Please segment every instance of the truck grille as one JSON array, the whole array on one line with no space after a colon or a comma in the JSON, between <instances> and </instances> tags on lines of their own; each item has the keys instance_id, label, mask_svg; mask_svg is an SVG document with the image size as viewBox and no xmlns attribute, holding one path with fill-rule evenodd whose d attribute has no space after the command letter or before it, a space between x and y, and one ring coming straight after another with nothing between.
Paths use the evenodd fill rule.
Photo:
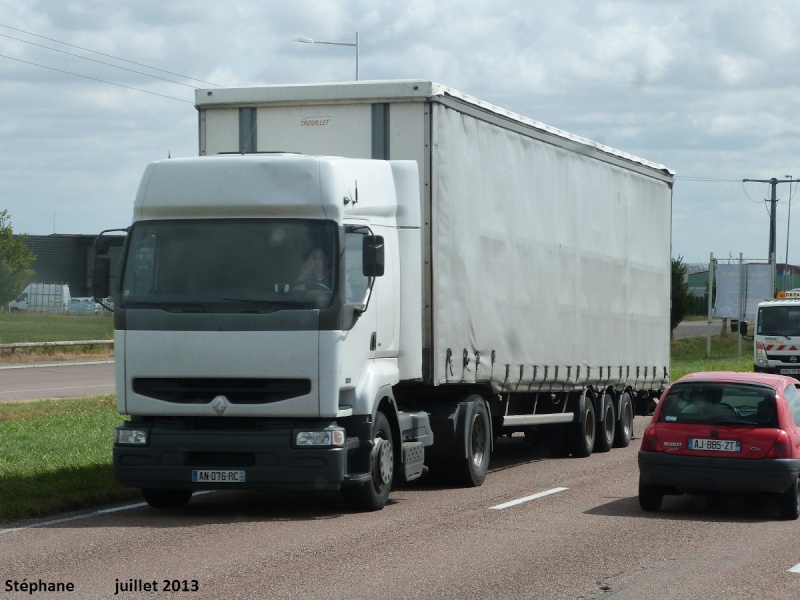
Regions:
<instances>
[{"instance_id":1,"label":"truck grille","mask_svg":"<svg viewBox=\"0 0 800 600\"><path fill-rule=\"evenodd\" d=\"M306 379L261 379L239 378L133 378L133 391L138 394L168 402L184 404L208 404L217 396L224 395L231 404L265 404L284 400L309 394L311 389L311 381Z\"/></svg>"}]
</instances>

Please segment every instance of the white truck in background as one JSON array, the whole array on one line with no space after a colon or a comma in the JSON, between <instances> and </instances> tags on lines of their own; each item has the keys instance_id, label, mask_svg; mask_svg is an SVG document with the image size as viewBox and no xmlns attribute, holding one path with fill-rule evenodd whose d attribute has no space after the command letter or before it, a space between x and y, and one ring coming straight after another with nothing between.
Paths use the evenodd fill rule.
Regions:
<instances>
[{"instance_id":1,"label":"white truck in background","mask_svg":"<svg viewBox=\"0 0 800 600\"><path fill-rule=\"evenodd\" d=\"M26 312L46 314L67 314L71 298L69 285L61 283L48 283L38 282L36 283L29 283L17 297L9 303L8 308L10 312Z\"/></svg>"},{"instance_id":2,"label":"white truck in background","mask_svg":"<svg viewBox=\"0 0 800 600\"><path fill-rule=\"evenodd\" d=\"M800 291L792 290L779 293L779 298L763 301L758 304L754 337L754 371L781 374L800 379Z\"/></svg>"},{"instance_id":3,"label":"white truck in background","mask_svg":"<svg viewBox=\"0 0 800 600\"><path fill-rule=\"evenodd\" d=\"M495 437L512 432L547 434L555 452L581 457L630 443L634 415L660 394L670 377L670 232L673 172L667 168L547 126L426 80L198 90L200 158L162 160L147 167L136 198L115 295L115 346L118 409L131 419L115 430L114 471L120 484L141 489L146 502L155 507L182 506L199 489L339 490L348 503L365 510L382 509L395 482L419 478L427 468L446 470L465 486L484 482ZM109 265L102 234L96 242L95 297L108 296ZM314 264L324 279L307 283Z\"/></svg>"}]
</instances>

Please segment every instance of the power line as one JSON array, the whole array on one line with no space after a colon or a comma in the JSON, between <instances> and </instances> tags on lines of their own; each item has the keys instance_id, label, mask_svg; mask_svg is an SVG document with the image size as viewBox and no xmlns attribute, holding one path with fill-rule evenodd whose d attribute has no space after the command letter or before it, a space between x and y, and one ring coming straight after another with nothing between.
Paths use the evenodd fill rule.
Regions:
<instances>
[{"instance_id":1,"label":"power line","mask_svg":"<svg viewBox=\"0 0 800 600\"><path fill-rule=\"evenodd\" d=\"M132 64L182 78L219 87L224 87L218 84L191 77L133 61L112 55L89 49L44 36L33 33L13 27L0 23L0 27L8 29L67 46L109 58Z\"/></svg>"},{"instance_id":2,"label":"power line","mask_svg":"<svg viewBox=\"0 0 800 600\"><path fill-rule=\"evenodd\" d=\"M0 36L17 41L64 54L115 68L138 74L183 86L189 87L194 89L194 86L162 77L152 74L139 71L118 65L86 57L73 53L43 45L0 33Z\"/></svg>"},{"instance_id":3,"label":"power line","mask_svg":"<svg viewBox=\"0 0 800 600\"><path fill-rule=\"evenodd\" d=\"M179 98L134 87L84 75L36 63L5 55L0 54L0 58L4 58L62 73L94 81L149 94L192 104L193 102Z\"/></svg>"},{"instance_id":4,"label":"power line","mask_svg":"<svg viewBox=\"0 0 800 600\"><path fill-rule=\"evenodd\" d=\"M684 176L676 175L674 179L679 180L698 182L708 182L717 183L715 182L733 183L733 182L737 183L741 182L741 179L712 178L710 177L700 177Z\"/></svg>"}]
</instances>

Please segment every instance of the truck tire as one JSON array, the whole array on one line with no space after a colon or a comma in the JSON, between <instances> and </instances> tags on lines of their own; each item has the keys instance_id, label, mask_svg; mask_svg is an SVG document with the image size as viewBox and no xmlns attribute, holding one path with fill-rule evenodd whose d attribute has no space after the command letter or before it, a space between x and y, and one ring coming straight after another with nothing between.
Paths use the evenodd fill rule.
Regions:
<instances>
[{"instance_id":1,"label":"truck tire","mask_svg":"<svg viewBox=\"0 0 800 600\"><path fill-rule=\"evenodd\" d=\"M342 487L342 495L346 503L352 508L363 511L374 511L381 510L388 502L394 479L394 471L395 465L394 456L393 437L388 419L382 412L378 411L374 419L372 438L373 446L371 450L370 463L371 476L370 481L356 486Z\"/></svg>"},{"instance_id":2,"label":"truck tire","mask_svg":"<svg viewBox=\"0 0 800 600\"><path fill-rule=\"evenodd\" d=\"M174 509L183 507L187 505L194 491L185 489L158 489L142 488L141 494L148 505L154 508L161 509Z\"/></svg>"},{"instance_id":3,"label":"truck tire","mask_svg":"<svg viewBox=\"0 0 800 600\"><path fill-rule=\"evenodd\" d=\"M478 487L483 483L487 474L491 450L491 438L492 432L488 409L485 400L477 395L471 398L475 404L464 431L467 457L453 462L453 473L456 479L456 483L465 487Z\"/></svg>"},{"instance_id":4,"label":"truck tire","mask_svg":"<svg viewBox=\"0 0 800 600\"><path fill-rule=\"evenodd\" d=\"M597 422L595 446L594 452L609 452L613 446L616 430L616 416L615 414L613 400L610 394L604 393L599 404L602 417L602 421Z\"/></svg>"},{"instance_id":5,"label":"truck tire","mask_svg":"<svg viewBox=\"0 0 800 600\"><path fill-rule=\"evenodd\" d=\"M628 392L624 392L621 398L618 418L616 428L614 442L614 447L619 448L623 448L628 446L633 436L633 426L634 416L632 400Z\"/></svg>"},{"instance_id":6,"label":"truck tire","mask_svg":"<svg viewBox=\"0 0 800 600\"><path fill-rule=\"evenodd\" d=\"M585 458L591 455L594 449L596 437L596 422L594 405L588 392L584 392L582 403L578 397L575 402L577 405L574 410L576 418L570 425L569 434L569 440L570 452L574 457Z\"/></svg>"}]
</instances>

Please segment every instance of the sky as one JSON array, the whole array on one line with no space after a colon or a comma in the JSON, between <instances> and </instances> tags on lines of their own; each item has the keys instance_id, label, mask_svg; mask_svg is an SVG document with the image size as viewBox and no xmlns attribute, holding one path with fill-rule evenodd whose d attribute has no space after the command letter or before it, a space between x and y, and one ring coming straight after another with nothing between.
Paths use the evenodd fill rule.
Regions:
<instances>
[{"instance_id":1,"label":"sky","mask_svg":"<svg viewBox=\"0 0 800 600\"><path fill-rule=\"evenodd\" d=\"M346 46L300 44L295 37L352 44L359 33L359 75L362 80L429 79L525 116L669 167L676 172L672 218L672 255L688 264L707 262L711 254L720 259L767 260L769 248L771 185L743 180L776 180L776 260L800 265L800 204L791 210L800 177L800 37L800 3L795 0L433 0L225 0L0 0L0 211L6 210L15 234L91 234L128 225L139 180L147 163L169 157L186 157L198 154L197 112L194 106L194 89L344 81L355 78L355 48Z\"/></svg>"}]
</instances>

